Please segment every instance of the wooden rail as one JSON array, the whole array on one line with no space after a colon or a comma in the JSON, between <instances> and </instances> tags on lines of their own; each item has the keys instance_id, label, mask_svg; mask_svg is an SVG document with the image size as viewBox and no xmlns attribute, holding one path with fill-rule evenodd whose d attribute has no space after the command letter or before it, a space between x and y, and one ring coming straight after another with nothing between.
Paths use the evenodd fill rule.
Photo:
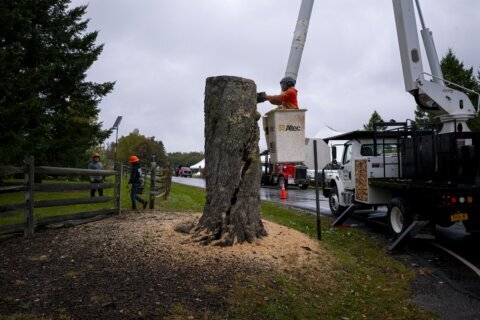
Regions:
<instances>
[{"instance_id":1,"label":"wooden rail","mask_svg":"<svg viewBox=\"0 0 480 320\"><path fill-rule=\"evenodd\" d=\"M20 211L24 211L24 223L0 226L0 234L24 232L25 237L33 237L35 228L71 220L90 219L100 216L106 216L120 213L121 205L121 190L122 180L128 177L129 168L118 164L116 170L99 170L42 166L34 166L34 157L27 157L24 162L24 167L6 166L0 166L0 177L23 174L24 178L24 184L12 183L1 183L0 188L0 194L24 192L24 202L0 205L0 218L17 215ZM168 169L158 168L155 162L152 162L150 168L142 168L142 173L145 184L144 193L149 195L149 208L154 209L156 198L167 199L170 191L171 181L171 176ZM94 204L112 202L114 207L86 212L82 212L35 219L35 209L84 204ZM96 189L111 189L114 189L114 197L98 197L39 200L35 200L37 193L82 191ZM115 176L114 183L45 183L35 183L35 174L54 176L78 176L82 177L97 176L107 177Z\"/></svg>"},{"instance_id":2,"label":"wooden rail","mask_svg":"<svg viewBox=\"0 0 480 320\"><path fill-rule=\"evenodd\" d=\"M149 208L154 210L156 198L160 198L166 200L169 194L171 185L171 177L169 168L158 169L156 162L152 162L149 169L144 169L144 179L149 182L145 185L145 189L148 190L149 200Z\"/></svg>"},{"instance_id":3,"label":"wooden rail","mask_svg":"<svg viewBox=\"0 0 480 320\"><path fill-rule=\"evenodd\" d=\"M150 168L144 167L141 168L142 175L142 179L145 183L142 193L149 196L149 209L155 209L155 200L160 197L162 200L166 200L170 192L171 184L171 176L170 171L168 167L159 169L156 162L151 162ZM129 167L125 166L124 165L123 170L125 174L125 179L127 176L126 172L129 172Z\"/></svg>"},{"instance_id":4,"label":"wooden rail","mask_svg":"<svg viewBox=\"0 0 480 320\"><path fill-rule=\"evenodd\" d=\"M110 215L116 213L120 213L121 195L122 166L118 166L119 170L99 170L42 166L35 167L33 157L26 157L24 163L24 167L6 166L0 166L0 177L23 174L24 178L24 184L19 184L5 183L0 186L0 194L24 192L24 202L4 205L0 205L0 217L13 216L23 209L24 213L24 223L0 226L0 234L20 232L23 231L25 237L32 237L36 227L44 226L50 224L75 219L85 219L103 215ZM79 212L71 214L48 217L44 217L39 219L35 219L35 208L44 208L84 204L95 204L112 202L113 199L113 207L109 208L86 212ZM111 176L115 176L115 183L80 183L76 184L58 183L46 184L34 183L36 174L56 176L100 176L104 177ZM114 189L114 197L99 197L59 199L35 201L35 195L39 192L64 192L79 191L97 189Z\"/></svg>"}]
</instances>

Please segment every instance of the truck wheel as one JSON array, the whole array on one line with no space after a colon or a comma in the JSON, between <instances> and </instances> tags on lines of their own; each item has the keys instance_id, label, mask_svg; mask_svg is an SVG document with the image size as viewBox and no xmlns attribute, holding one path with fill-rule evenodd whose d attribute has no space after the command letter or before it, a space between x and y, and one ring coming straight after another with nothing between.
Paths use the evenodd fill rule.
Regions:
<instances>
[{"instance_id":1,"label":"truck wheel","mask_svg":"<svg viewBox=\"0 0 480 320\"><path fill-rule=\"evenodd\" d=\"M341 206L339 203L339 198L338 189L335 185L330 191L329 196L329 203L330 209L332 214L336 217L340 216L346 208L345 206Z\"/></svg>"},{"instance_id":2,"label":"truck wheel","mask_svg":"<svg viewBox=\"0 0 480 320\"><path fill-rule=\"evenodd\" d=\"M307 184L302 184L304 185L300 185L300 188L304 190L305 190L310 186Z\"/></svg>"},{"instance_id":3,"label":"truck wheel","mask_svg":"<svg viewBox=\"0 0 480 320\"><path fill-rule=\"evenodd\" d=\"M413 220L405 201L401 198L393 198L390 202L388 206L387 218L387 222L391 233L396 239L409 227Z\"/></svg>"}]
</instances>

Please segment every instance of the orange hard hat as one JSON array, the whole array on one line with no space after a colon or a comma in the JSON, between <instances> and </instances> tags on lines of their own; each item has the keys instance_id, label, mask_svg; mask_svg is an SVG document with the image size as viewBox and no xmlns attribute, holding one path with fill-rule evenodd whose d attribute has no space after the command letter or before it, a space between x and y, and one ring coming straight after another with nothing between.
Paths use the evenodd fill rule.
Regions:
<instances>
[{"instance_id":1,"label":"orange hard hat","mask_svg":"<svg viewBox=\"0 0 480 320\"><path fill-rule=\"evenodd\" d=\"M100 156L97 152L93 152L92 154L92 158L100 157Z\"/></svg>"},{"instance_id":2,"label":"orange hard hat","mask_svg":"<svg viewBox=\"0 0 480 320\"><path fill-rule=\"evenodd\" d=\"M134 163L139 161L139 158L137 156L133 155L131 157L130 155L129 161L130 163Z\"/></svg>"}]
</instances>

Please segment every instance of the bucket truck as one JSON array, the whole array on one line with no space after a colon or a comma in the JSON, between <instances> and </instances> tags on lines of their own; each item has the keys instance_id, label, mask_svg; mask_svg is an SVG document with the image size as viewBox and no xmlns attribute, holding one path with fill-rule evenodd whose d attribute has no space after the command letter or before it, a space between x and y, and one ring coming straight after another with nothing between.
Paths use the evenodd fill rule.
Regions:
<instances>
[{"instance_id":1,"label":"bucket truck","mask_svg":"<svg viewBox=\"0 0 480 320\"><path fill-rule=\"evenodd\" d=\"M303 163L305 159L305 109L293 110L275 109L266 113L263 119L263 124L267 145L267 150L262 153L265 157L264 168L262 178L262 184L275 184L287 187L288 183L296 185L305 190L308 186L307 175L307 168ZM297 80L298 72L305 43L314 0L302 0L293 38L287 65L285 76ZM264 102L265 93L260 93L258 97L258 102Z\"/></svg>"},{"instance_id":2,"label":"bucket truck","mask_svg":"<svg viewBox=\"0 0 480 320\"><path fill-rule=\"evenodd\" d=\"M393 6L406 92L412 94L420 107L438 117L443 126L439 133L432 130L419 129L414 123L377 123L378 127L388 126L388 130L365 131L357 131L326 139L326 141L337 140L347 140L337 173L333 179L326 184L330 186L329 195L329 203L332 214L339 217L337 221L353 213L356 209L368 207L387 206L387 223L392 234L397 240L393 245L416 235L434 237L435 225L449 226L457 222L463 222L468 232L475 233L480 232L480 132L471 132L466 121L477 114L479 106L475 108L465 92L474 92L443 79L431 31L426 27L418 0L415 0L418 14L422 25L421 33L432 75L427 74L423 69L413 0L393 0ZM331 151L335 155L335 147Z\"/></svg>"}]
</instances>

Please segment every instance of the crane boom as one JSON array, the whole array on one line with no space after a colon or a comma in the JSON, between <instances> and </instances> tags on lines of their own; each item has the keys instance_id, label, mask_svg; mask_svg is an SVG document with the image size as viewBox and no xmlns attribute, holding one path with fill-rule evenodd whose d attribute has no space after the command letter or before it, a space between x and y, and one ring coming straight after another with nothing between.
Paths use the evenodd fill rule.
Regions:
<instances>
[{"instance_id":1,"label":"crane boom","mask_svg":"<svg viewBox=\"0 0 480 320\"><path fill-rule=\"evenodd\" d=\"M402 65L405 87L406 91L411 92L417 89L417 81L420 76L423 80L423 67L419 41L416 24L413 2L411 1L401 1L393 0L394 13Z\"/></svg>"},{"instance_id":2,"label":"crane boom","mask_svg":"<svg viewBox=\"0 0 480 320\"><path fill-rule=\"evenodd\" d=\"M477 111L468 97L464 92L456 90L446 86L441 70L433 40L432 34L429 29L425 27L423 16L420 9L419 0L415 0L417 5L417 9L422 25L422 35L427 56L432 74L432 81L427 81L424 76L426 74L423 69L421 54L415 15L413 0L392 0L403 72L406 91L410 92L414 96L417 103L420 107L436 116L444 124L441 133L456 132L465 132L470 131L467 125L466 121L471 118L475 117Z\"/></svg>"},{"instance_id":3,"label":"crane boom","mask_svg":"<svg viewBox=\"0 0 480 320\"><path fill-rule=\"evenodd\" d=\"M286 70L285 77L291 77L296 80L298 75L299 68L302 56L307 34L314 1L315 0L302 0L294 34Z\"/></svg>"},{"instance_id":4,"label":"crane boom","mask_svg":"<svg viewBox=\"0 0 480 320\"><path fill-rule=\"evenodd\" d=\"M438 58L438 56L433 39L432 32L426 27L420 5L419 0L415 0L416 2L417 11L419 16L422 27L421 33L428 61L429 61L429 66L433 77L432 81L440 84L444 86L443 75Z\"/></svg>"}]
</instances>

